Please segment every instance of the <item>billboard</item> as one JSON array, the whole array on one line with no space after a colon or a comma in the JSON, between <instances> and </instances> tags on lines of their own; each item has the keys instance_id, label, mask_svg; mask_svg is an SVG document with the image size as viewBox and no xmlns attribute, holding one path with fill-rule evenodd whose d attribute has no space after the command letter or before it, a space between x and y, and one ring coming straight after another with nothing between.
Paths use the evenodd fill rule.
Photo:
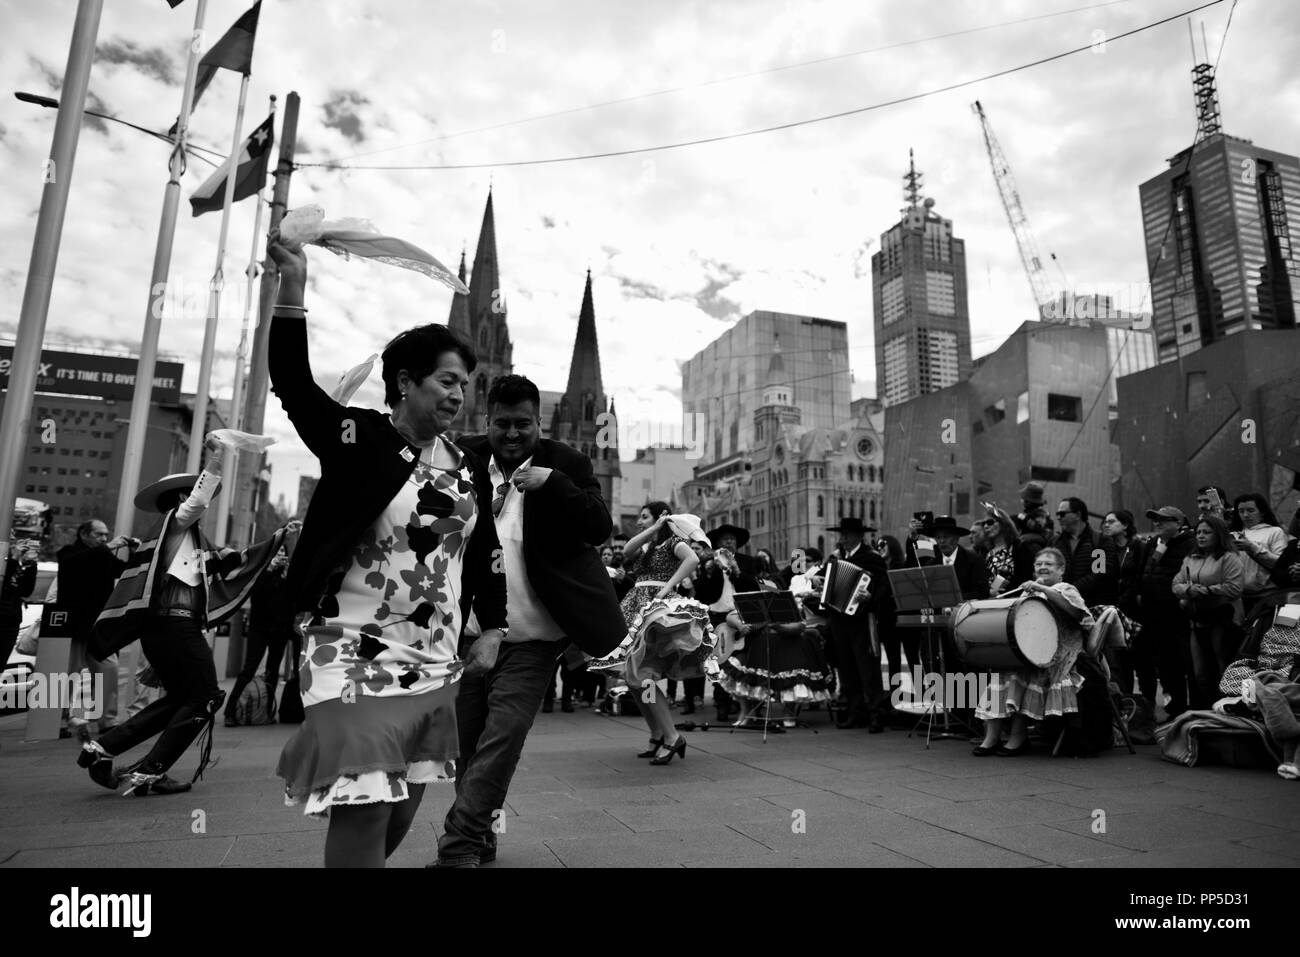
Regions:
<instances>
[{"instance_id":1,"label":"billboard","mask_svg":"<svg viewBox=\"0 0 1300 957\"><path fill-rule=\"evenodd\" d=\"M130 400L134 390L138 359L42 350L35 389L40 392L97 396L105 399ZM175 403L179 402L183 363L157 361L152 398L153 403ZM0 345L0 389L8 389L11 370L13 345Z\"/></svg>"}]
</instances>

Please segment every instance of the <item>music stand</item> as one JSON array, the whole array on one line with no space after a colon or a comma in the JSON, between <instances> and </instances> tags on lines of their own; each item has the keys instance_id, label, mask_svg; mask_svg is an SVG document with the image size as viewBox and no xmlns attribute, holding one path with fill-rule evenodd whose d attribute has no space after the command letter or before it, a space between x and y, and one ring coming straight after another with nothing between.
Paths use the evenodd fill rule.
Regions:
<instances>
[{"instance_id":1,"label":"music stand","mask_svg":"<svg viewBox=\"0 0 1300 957\"><path fill-rule=\"evenodd\" d=\"M925 566L892 570L888 572L897 611L917 611L930 622L926 626L926 646L930 652L930 660L934 661L934 641L933 616L936 609L958 606L964 602L954 566L934 564ZM927 725L926 749L929 749L931 739L959 739L964 736L952 730L953 720L948 706L933 701L924 711L909 735L914 734L923 722ZM942 687L948 687L944 642L939 640L937 660ZM943 731L935 733L934 729L938 709L943 713ZM966 737L975 732L962 722L955 722L966 731ZM913 688L913 694L919 694L921 689Z\"/></svg>"},{"instance_id":2,"label":"music stand","mask_svg":"<svg viewBox=\"0 0 1300 957\"><path fill-rule=\"evenodd\" d=\"M792 592L787 590L773 592L769 591L743 592L734 594L735 610L744 624L757 628L773 628L780 625L798 625L803 628L803 616ZM761 706L762 718L755 717L755 713L761 709L756 706L747 712L743 710L740 716L730 729L733 733L737 730L747 731L760 729L746 726L750 720L760 721L765 743L770 728L777 728L779 733L784 733L783 720L793 720L793 726L812 730L814 734L819 732L809 724L795 717L771 718L772 689L771 684L771 657L769 653L766 684L767 695ZM769 641L780 640L780 635L773 631L765 638ZM781 711L785 712L785 706L783 702Z\"/></svg>"}]
</instances>

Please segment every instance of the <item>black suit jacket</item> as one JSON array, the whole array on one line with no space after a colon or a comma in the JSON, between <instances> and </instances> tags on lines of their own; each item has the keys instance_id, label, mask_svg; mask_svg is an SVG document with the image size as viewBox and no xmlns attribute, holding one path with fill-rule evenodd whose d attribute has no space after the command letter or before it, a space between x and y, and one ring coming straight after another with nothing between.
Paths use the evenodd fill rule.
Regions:
<instances>
[{"instance_id":1,"label":"black suit jacket","mask_svg":"<svg viewBox=\"0 0 1300 957\"><path fill-rule=\"evenodd\" d=\"M310 368L305 317L273 317L268 342L268 363L271 387L302 440L320 462L321 475L290 562L285 585L296 612L315 610L329 579L414 471L421 450L410 446L395 429L388 414L376 410L339 405L316 384ZM465 622L471 606L484 629L505 627L505 576L497 561L500 547L491 510L493 492L485 464L471 452L464 452L473 477L478 513L463 564L460 609Z\"/></svg>"},{"instance_id":2,"label":"black suit jacket","mask_svg":"<svg viewBox=\"0 0 1300 957\"><path fill-rule=\"evenodd\" d=\"M988 599L990 590L990 576L987 563L972 550L958 544L956 557L953 564L963 599L968 601ZM908 565L912 567L927 566L943 563L941 557L921 559L917 556L910 540L907 551L908 557Z\"/></svg>"},{"instance_id":3,"label":"black suit jacket","mask_svg":"<svg viewBox=\"0 0 1300 957\"><path fill-rule=\"evenodd\" d=\"M71 624L74 638L81 641L87 640L97 618L107 602L119 577L127 567L127 562L120 559L104 545L89 547L79 539L58 551L57 598L59 604L71 609Z\"/></svg>"},{"instance_id":4,"label":"black suit jacket","mask_svg":"<svg viewBox=\"0 0 1300 957\"><path fill-rule=\"evenodd\" d=\"M543 437L532 454L531 465L553 470L541 489L525 493L523 509L524 552L527 576L540 601L571 641L588 654L599 657L613 650L626 637L626 624L611 580L596 551L611 535L612 521L589 459L566 444ZM460 438L458 444L488 463L492 453L486 436L469 436Z\"/></svg>"}]
</instances>

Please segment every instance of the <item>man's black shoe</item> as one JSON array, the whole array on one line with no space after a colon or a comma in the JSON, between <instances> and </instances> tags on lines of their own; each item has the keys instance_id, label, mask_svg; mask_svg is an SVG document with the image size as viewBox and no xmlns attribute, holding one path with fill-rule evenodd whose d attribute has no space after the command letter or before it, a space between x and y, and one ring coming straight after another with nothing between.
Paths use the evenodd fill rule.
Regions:
<instances>
[{"instance_id":1,"label":"man's black shoe","mask_svg":"<svg viewBox=\"0 0 1300 957\"><path fill-rule=\"evenodd\" d=\"M125 776L124 781L130 786L127 793L139 797L151 794L167 795L189 792L192 788L192 783L176 781L165 774L145 774L138 772L134 772Z\"/></svg>"},{"instance_id":2,"label":"man's black shoe","mask_svg":"<svg viewBox=\"0 0 1300 957\"><path fill-rule=\"evenodd\" d=\"M83 749L78 756L77 761L78 766L88 769L90 777L95 783L112 790L116 790L119 782L119 775L115 772L112 759L106 755L97 753L89 749Z\"/></svg>"}]
</instances>

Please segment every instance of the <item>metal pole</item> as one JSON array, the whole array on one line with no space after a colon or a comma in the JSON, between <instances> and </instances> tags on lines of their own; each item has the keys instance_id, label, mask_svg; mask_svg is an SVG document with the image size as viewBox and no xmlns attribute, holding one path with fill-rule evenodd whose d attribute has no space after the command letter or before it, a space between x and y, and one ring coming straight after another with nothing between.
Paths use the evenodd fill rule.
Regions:
<instances>
[{"instance_id":1,"label":"metal pole","mask_svg":"<svg viewBox=\"0 0 1300 957\"><path fill-rule=\"evenodd\" d=\"M230 426L237 429L242 428L241 417L243 413L245 377L245 370L248 354L248 334L252 303L252 288L260 268L257 255L260 237L263 206L263 198L260 190L256 197L255 221L249 262L245 271L246 281L240 339L237 353L230 414ZM227 478L220 488L216 532L216 542L223 543L227 542L232 496L232 487L236 484L238 457L237 449L227 449L224 456L222 473ZM275 112L276 97L272 95L270 99L271 113Z\"/></svg>"},{"instance_id":2,"label":"metal pole","mask_svg":"<svg viewBox=\"0 0 1300 957\"><path fill-rule=\"evenodd\" d=\"M248 74L242 74L231 152L228 162L216 264L211 282L199 378L196 391L186 470L191 473L198 473L200 465L204 438L207 432L209 395L221 296L224 285L224 273L223 269L230 216L240 155L242 151L242 125L246 102L246 96L250 78Z\"/></svg>"},{"instance_id":3,"label":"metal pole","mask_svg":"<svg viewBox=\"0 0 1300 957\"><path fill-rule=\"evenodd\" d=\"M79 0L64 77L64 105L57 114L51 150L43 175L44 184L12 360L7 394L0 420L0 530L0 581L6 572L14 505L28 437L41 353L76 152L102 8L102 0Z\"/></svg>"},{"instance_id":4,"label":"metal pole","mask_svg":"<svg viewBox=\"0 0 1300 957\"><path fill-rule=\"evenodd\" d=\"M263 430L269 375L267 367L267 351L272 308L279 281L278 269L269 258L265 259L260 288L259 317L254 336L253 351L247 383L243 430L259 435ZM286 108L281 130L280 155L276 170L269 229L277 228L286 211L296 143L296 130L300 99L296 92L290 92L286 100ZM232 547L242 547L252 543L256 519L254 500L265 455L241 457L235 496L236 515L230 543Z\"/></svg>"},{"instance_id":5,"label":"metal pole","mask_svg":"<svg viewBox=\"0 0 1300 957\"><path fill-rule=\"evenodd\" d=\"M165 300L180 192L180 178L184 170L184 151L194 91L201 38L207 0L197 0L196 12L175 145L169 164L169 180L166 186L154 261L133 397L115 521L115 530L120 534L132 534L135 518L134 497L138 489L151 402L163 307Z\"/></svg>"}]
</instances>

